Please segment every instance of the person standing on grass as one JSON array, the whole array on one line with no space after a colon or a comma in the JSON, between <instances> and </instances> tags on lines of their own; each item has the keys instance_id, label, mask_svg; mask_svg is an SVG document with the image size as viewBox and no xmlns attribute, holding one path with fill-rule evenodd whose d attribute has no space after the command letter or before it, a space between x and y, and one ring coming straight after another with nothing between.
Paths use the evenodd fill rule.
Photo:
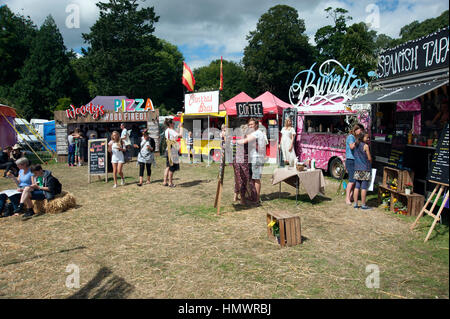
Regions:
<instances>
[{"instance_id":1,"label":"person standing on grass","mask_svg":"<svg viewBox=\"0 0 450 319\"><path fill-rule=\"evenodd\" d=\"M114 131L111 136L111 140L108 144L108 148L112 155L111 161L113 168L113 175L114 183L113 188L117 188L117 174L119 174L121 178L121 185L125 185L124 177L123 172L123 166L125 162L124 154L125 148L118 132Z\"/></svg>"},{"instance_id":2,"label":"person standing on grass","mask_svg":"<svg viewBox=\"0 0 450 319\"><path fill-rule=\"evenodd\" d=\"M354 167L355 163L354 152L356 137L361 133L364 128L361 124L355 124L350 132L350 133L346 140L346 160L345 165L348 175L349 182L348 182L346 190L346 204L351 205L353 198L353 192L355 184L354 175Z\"/></svg>"},{"instance_id":3,"label":"person standing on grass","mask_svg":"<svg viewBox=\"0 0 450 319\"><path fill-rule=\"evenodd\" d=\"M121 129L121 133L120 138L125 149L124 154L124 158L127 163L130 159L129 157L130 155L129 149L131 146L130 135L124 123L121 123L120 127Z\"/></svg>"},{"instance_id":4,"label":"person standing on grass","mask_svg":"<svg viewBox=\"0 0 450 319\"><path fill-rule=\"evenodd\" d=\"M182 123L180 123L179 130L178 132L174 130L174 124L172 119L168 118L165 121L165 125L167 128L165 131L165 137L167 146L166 153L167 158L166 163L166 168L164 173L164 177L163 186L175 187L176 185L173 184L173 176L174 172L179 170L179 146L177 142L177 138L182 137Z\"/></svg>"},{"instance_id":5,"label":"person standing on grass","mask_svg":"<svg viewBox=\"0 0 450 319\"><path fill-rule=\"evenodd\" d=\"M193 145L193 138L192 131L189 131L186 145L187 148L188 158L191 164L194 160L194 155L195 153ZM191 153L192 155L192 161L191 158Z\"/></svg>"},{"instance_id":6,"label":"person standing on grass","mask_svg":"<svg viewBox=\"0 0 450 319\"><path fill-rule=\"evenodd\" d=\"M366 199L367 191L371 178L371 165L372 159L368 143L369 143L370 139L368 133L360 133L357 137L355 144L354 154L355 162L355 168L354 177L355 181L354 200L354 208L369 209L371 208L366 205ZM358 207L358 197L360 188L361 190L361 201L362 205Z\"/></svg>"},{"instance_id":7,"label":"person standing on grass","mask_svg":"<svg viewBox=\"0 0 450 319\"><path fill-rule=\"evenodd\" d=\"M134 148L141 148L138 154L137 161L139 165L139 182L136 186L142 186L143 182L144 168L146 168L147 174L147 180L146 184L151 184L151 166L155 161L153 152L155 148L155 143L154 139L150 137L148 131L145 130L143 133L143 138L140 143L140 147L134 143Z\"/></svg>"},{"instance_id":8,"label":"person standing on grass","mask_svg":"<svg viewBox=\"0 0 450 319\"><path fill-rule=\"evenodd\" d=\"M73 137L74 132L72 131L71 130L68 136L68 166L70 167L75 166L75 146L74 135Z\"/></svg>"},{"instance_id":9,"label":"person standing on grass","mask_svg":"<svg viewBox=\"0 0 450 319\"><path fill-rule=\"evenodd\" d=\"M282 136L281 140L279 144L279 148L281 151L285 165L293 166L296 158L295 150L294 149L294 145L296 134L294 129L292 126L292 120L288 117L285 121L285 125L281 131Z\"/></svg>"},{"instance_id":10,"label":"person standing on grass","mask_svg":"<svg viewBox=\"0 0 450 319\"><path fill-rule=\"evenodd\" d=\"M241 140L237 141L238 144L245 144L249 143L249 160L251 161L252 177L252 183L254 183L256 191L256 203L260 205L261 180L262 170L264 165L266 150L267 138L264 134L259 128L259 122L255 119L251 118L248 122L248 127L251 132L247 137Z\"/></svg>"}]
</instances>

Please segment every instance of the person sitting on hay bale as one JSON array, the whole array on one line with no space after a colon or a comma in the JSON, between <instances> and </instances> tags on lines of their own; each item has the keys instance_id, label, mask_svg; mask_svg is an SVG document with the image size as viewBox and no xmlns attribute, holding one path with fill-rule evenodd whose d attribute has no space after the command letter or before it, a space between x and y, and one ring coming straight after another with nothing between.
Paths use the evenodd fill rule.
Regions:
<instances>
[{"instance_id":1,"label":"person sitting on hay bale","mask_svg":"<svg viewBox=\"0 0 450 319\"><path fill-rule=\"evenodd\" d=\"M15 212L17 213L23 210L25 205L28 208L22 219L27 219L32 217L34 215L33 204L32 200L50 200L54 199L56 195L60 194L62 190L62 186L58 179L53 176L49 170L43 170L41 164L31 165L31 171L33 174L33 181L32 185L25 188L22 194L19 206Z\"/></svg>"}]
</instances>

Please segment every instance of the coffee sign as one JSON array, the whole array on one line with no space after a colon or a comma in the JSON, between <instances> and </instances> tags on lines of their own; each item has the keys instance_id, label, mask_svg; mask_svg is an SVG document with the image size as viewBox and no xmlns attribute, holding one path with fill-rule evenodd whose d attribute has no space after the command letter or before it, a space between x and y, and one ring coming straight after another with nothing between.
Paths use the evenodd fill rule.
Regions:
<instances>
[{"instance_id":1,"label":"coffee sign","mask_svg":"<svg viewBox=\"0 0 450 319\"><path fill-rule=\"evenodd\" d=\"M379 55L378 60L377 75L378 79L385 79L407 74L439 68L448 67L449 63L449 27L422 38L412 41L406 43L385 51Z\"/></svg>"},{"instance_id":2,"label":"coffee sign","mask_svg":"<svg viewBox=\"0 0 450 319\"><path fill-rule=\"evenodd\" d=\"M263 106L262 102L243 102L241 103L236 103L236 107L237 115L239 118L248 117L263 117Z\"/></svg>"}]
</instances>

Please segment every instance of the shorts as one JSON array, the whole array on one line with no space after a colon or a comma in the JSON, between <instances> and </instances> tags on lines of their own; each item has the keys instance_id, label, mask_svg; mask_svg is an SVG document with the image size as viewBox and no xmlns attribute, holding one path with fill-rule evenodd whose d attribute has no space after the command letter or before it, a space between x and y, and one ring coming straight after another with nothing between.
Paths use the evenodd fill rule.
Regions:
<instances>
[{"instance_id":1,"label":"shorts","mask_svg":"<svg viewBox=\"0 0 450 319\"><path fill-rule=\"evenodd\" d=\"M111 159L111 163L125 163L124 157L123 153L118 153L120 154L113 154Z\"/></svg>"},{"instance_id":2,"label":"shorts","mask_svg":"<svg viewBox=\"0 0 450 319\"><path fill-rule=\"evenodd\" d=\"M46 199L44 191L40 190L35 190L31 192L31 199L34 200L42 200Z\"/></svg>"},{"instance_id":3,"label":"shorts","mask_svg":"<svg viewBox=\"0 0 450 319\"><path fill-rule=\"evenodd\" d=\"M264 163L260 162L255 162L257 163L252 163L251 167L252 173L252 179L255 180L260 180L262 175L262 171L264 166Z\"/></svg>"},{"instance_id":4,"label":"shorts","mask_svg":"<svg viewBox=\"0 0 450 319\"><path fill-rule=\"evenodd\" d=\"M367 190L369 186L369 181L365 180L356 180L355 183L355 189L358 189Z\"/></svg>"},{"instance_id":5,"label":"shorts","mask_svg":"<svg viewBox=\"0 0 450 319\"><path fill-rule=\"evenodd\" d=\"M169 167L169 170L172 172L178 171L179 169L179 163L173 163L173 164L171 167L170 165L168 157L166 157L166 167Z\"/></svg>"},{"instance_id":6,"label":"shorts","mask_svg":"<svg viewBox=\"0 0 450 319\"><path fill-rule=\"evenodd\" d=\"M345 165L347 170L348 175L349 183L353 183L355 182L354 175L354 159L346 159Z\"/></svg>"}]
</instances>

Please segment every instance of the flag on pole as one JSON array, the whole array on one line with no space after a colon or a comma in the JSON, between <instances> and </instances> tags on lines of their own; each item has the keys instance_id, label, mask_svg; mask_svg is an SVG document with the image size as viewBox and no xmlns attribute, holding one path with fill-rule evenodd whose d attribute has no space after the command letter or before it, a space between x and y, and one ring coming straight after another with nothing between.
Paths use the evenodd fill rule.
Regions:
<instances>
[{"instance_id":1,"label":"flag on pole","mask_svg":"<svg viewBox=\"0 0 450 319\"><path fill-rule=\"evenodd\" d=\"M191 70L185 62L183 62L183 67L182 84L186 87L188 91L194 91L195 80L193 74Z\"/></svg>"},{"instance_id":2,"label":"flag on pole","mask_svg":"<svg viewBox=\"0 0 450 319\"><path fill-rule=\"evenodd\" d=\"M220 71L220 86L219 90L223 90L223 68L222 61L223 63L223 58L221 55Z\"/></svg>"}]
</instances>

